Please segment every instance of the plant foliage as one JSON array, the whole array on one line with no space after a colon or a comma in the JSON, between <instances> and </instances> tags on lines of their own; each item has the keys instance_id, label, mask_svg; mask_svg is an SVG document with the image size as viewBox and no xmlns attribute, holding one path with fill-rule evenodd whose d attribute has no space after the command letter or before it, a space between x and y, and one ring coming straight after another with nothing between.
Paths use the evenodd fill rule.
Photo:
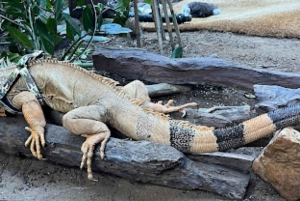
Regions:
<instances>
[{"instance_id":1,"label":"plant foliage","mask_svg":"<svg viewBox=\"0 0 300 201\"><path fill-rule=\"evenodd\" d=\"M0 7L3 12L0 13L1 29L8 34L7 35L6 40L11 43L9 49L12 53L16 53L23 55L31 52L35 49L38 50L42 50L52 55L54 54L55 47L63 38L69 38L74 44L78 38L79 39L81 35L81 31L78 24L70 15L63 12L64 8L64 0L25 0L21 1L17 0L2 0L0 3ZM58 31L57 26L66 22L66 34ZM88 24L86 19L83 25L86 30L92 30L94 25L93 22ZM91 12L91 6L85 9L84 17L89 16Z\"/></svg>"},{"instance_id":2,"label":"plant foliage","mask_svg":"<svg viewBox=\"0 0 300 201\"><path fill-rule=\"evenodd\" d=\"M130 6L130 0L118 0L118 2L115 7L115 9L117 12L115 17L113 21L113 23L116 23L122 25L120 26L124 26L129 16Z\"/></svg>"},{"instance_id":3,"label":"plant foliage","mask_svg":"<svg viewBox=\"0 0 300 201\"><path fill-rule=\"evenodd\" d=\"M71 45L66 52L76 52L76 48L79 48L87 35L91 35L90 44L95 34L102 34L104 32L100 29L103 22L102 13L105 7L101 4L94 5L90 4L85 5L85 0L77 0L78 8L82 9L82 31L79 24L68 13L64 12L64 6L65 0L0 0L0 30L9 44L9 50L13 56L8 55L4 51L0 56L8 56L14 58L18 55L24 55L33 52L33 50L42 50L52 55L53 55L56 47L62 39L67 39L71 40ZM127 19L129 14L129 6L130 0L119 0L116 6L116 15L114 22L123 25ZM121 34L125 30L119 29ZM65 53L62 58L64 59L67 53ZM116 27L113 23L112 26ZM96 41L99 41L98 37Z\"/></svg>"}]
</instances>

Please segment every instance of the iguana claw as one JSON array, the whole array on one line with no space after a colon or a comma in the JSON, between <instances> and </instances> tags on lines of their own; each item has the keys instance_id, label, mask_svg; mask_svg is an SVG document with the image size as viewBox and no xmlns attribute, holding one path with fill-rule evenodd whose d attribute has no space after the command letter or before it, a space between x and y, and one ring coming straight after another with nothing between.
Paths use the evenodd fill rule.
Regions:
<instances>
[{"instance_id":1,"label":"iguana claw","mask_svg":"<svg viewBox=\"0 0 300 201\"><path fill-rule=\"evenodd\" d=\"M182 109L178 111L182 113L182 116L180 117L184 118L185 117L187 112L186 111L185 109Z\"/></svg>"},{"instance_id":2,"label":"iguana claw","mask_svg":"<svg viewBox=\"0 0 300 201\"><path fill-rule=\"evenodd\" d=\"M157 103L151 103L153 102L148 103L148 107L149 107L154 110L152 111L160 112L166 114L173 112L179 111L179 112L183 113L182 117L184 117L186 115L186 111L184 109L189 107L193 107L197 106L197 103L195 102L187 103L183 105L175 106L170 106L175 102L172 99L167 102L167 103L163 105L162 101L158 101Z\"/></svg>"},{"instance_id":3,"label":"iguana claw","mask_svg":"<svg viewBox=\"0 0 300 201\"><path fill-rule=\"evenodd\" d=\"M31 134L27 140L26 139L25 145L27 148L30 144L30 148L32 155L40 160L42 159L41 150L41 144L43 148L44 147L45 147L44 129L45 128L39 127L38 127L34 129L28 128L30 127L25 127L26 130L30 132L31 132Z\"/></svg>"},{"instance_id":4,"label":"iguana claw","mask_svg":"<svg viewBox=\"0 0 300 201\"><path fill-rule=\"evenodd\" d=\"M86 162L87 167L88 179L93 181L97 181L97 180L93 178L92 171L92 159L94 150L96 145L101 142L100 151L100 158L103 159L105 155L104 152L106 144L110 136L110 132L105 132L101 133L88 136L87 137L86 141L82 144L81 151L83 152L82 161L80 166L81 170Z\"/></svg>"}]
</instances>

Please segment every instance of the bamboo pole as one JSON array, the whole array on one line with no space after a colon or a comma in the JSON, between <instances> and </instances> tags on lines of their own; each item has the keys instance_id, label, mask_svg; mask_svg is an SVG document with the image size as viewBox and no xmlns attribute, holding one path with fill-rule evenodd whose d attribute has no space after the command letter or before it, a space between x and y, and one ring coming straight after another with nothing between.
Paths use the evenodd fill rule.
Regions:
<instances>
[{"instance_id":1,"label":"bamboo pole","mask_svg":"<svg viewBox=\"0 0 300 201\"><path fill-rule=\"evenodd\" d=\"M172 19L174 27L177 37L179 46L182 47L181 36L180 38L180 33L177 22L176 17L174 12L173 7L170 1L171 0L166 0L168 4L172 17Z\"/></svg>"},{"instance_id":2,"label":"bamboo pole","mask_svg":"<svg viewBox=\"0 0 300 201\"><path fill-rule=\"evenodd\" d=\"M139 20L138 11L137 0L134 0L134 6L135 22L135 28L134 26L136 37L137 43L137 47L141 47L141 40L140 29Z\"/></svg>"},{"instance_id":3,"label":"bamboo pole","mask_svg":"<svg viewBox=\"0 0 300 201\"><path fill-rule=\"evenodd\" d=\"M166 4L166 1L164 0L162 0L162 4L164 13L165 19L166 24L168 33L169 34L169 38L172 50L172 52L175 48L173 39L172 30L172 29L168 15Z\"/></svg>"},{"instance_id":4,"label":"bamboo pole","mask_svg":"<svg viewBox=\"0 0 300 201\"><path fill-rule=\"evenodd\" d=\"M162 26L162 22L159 12L159 5L157 0L153 0L151 1L152 5L152 13L154 20L157 34L158 38L159 47L160 49L160 53L163 54L163 38L162 33L163 29Z\"/></svg>"}]
</instances>

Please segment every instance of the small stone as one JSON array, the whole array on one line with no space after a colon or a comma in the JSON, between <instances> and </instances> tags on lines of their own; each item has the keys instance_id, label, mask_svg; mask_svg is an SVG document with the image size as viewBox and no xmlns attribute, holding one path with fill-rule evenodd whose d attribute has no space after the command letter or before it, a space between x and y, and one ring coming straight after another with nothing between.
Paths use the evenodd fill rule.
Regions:
<instances>
[{"instance_id":1,"label":"small stone","mask_svg":"<svg viewBox=\"0 0 300 201\"><path fill-rule=\"evenodd\" d=\"M252 167L255 173L259 175L262 179L269 183L278 191L280 195L289 200L296 200L300 199L300 141L299 139L300 133L292 128L289 127L284 129L275 136L261 154L254 162Z\"/></svg>"}]
</instances>

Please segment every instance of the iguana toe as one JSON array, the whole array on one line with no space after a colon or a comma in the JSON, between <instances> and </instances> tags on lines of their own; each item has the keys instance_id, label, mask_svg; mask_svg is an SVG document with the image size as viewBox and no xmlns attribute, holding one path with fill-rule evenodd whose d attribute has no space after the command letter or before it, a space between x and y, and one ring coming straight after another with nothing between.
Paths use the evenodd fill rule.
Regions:
<instances>
[{"instance_id":1,"label":"iguana toe","mask_svg":"<svg viewBox=\"0 0 300 201\"><path fill-rule=\"evenodd\" d=\"M91 166L92 162L93 153L95 146L95 144L90 144L90 142L89 137L83 144L81 148L81 150L83 154L81 163L80 168L81 168L81 170L86 162L87 168L88 178L89 180L93 180L92 170Z\"/></svg>"},{"instance_id":2,"label":"iguana toe","mask_svg":"<svg viewBox=\"0 0 300 201\"><path fill-rule=\"evenodd\" d=\"M110 132L105 132L101 133L92 135L89 135L86 140L83 144L81 148L81 150L83 153L82 159L80 167L82 169L85 164L86 164L87 168L88 178L89 180L96 181L93 177L92 170L92 159L94 150L96 145L101 142L100 153L101 160L102 159L104 159L105 154L104 152L106 143L108 140L110 136Z\"/></svg>"},{"instance_id":3,"label":"iguana toe","mask_svg":"<svg viewBox=\"0 0 300 201\"><path fill-rule=\"evenodd\" d=\"M170 99L164 106L169 107L174 103L174 100Z\"/></svg>"},{"instance_id":4,"label":"iguana toe","mask_svg":"<svg viewBox=\"0 0 300 201\"><path fill-rule=\"evenodd\" d=\"M32 133L31 134L27 140L26 139L25 145L26 147L30 146L30 148L32 155L40 160L43 158L41 152L41 144L43 148L45 146L44 129L42 128L30 129L32 128L26 127L24 128Z\"/></svg>"}]
</instances>

